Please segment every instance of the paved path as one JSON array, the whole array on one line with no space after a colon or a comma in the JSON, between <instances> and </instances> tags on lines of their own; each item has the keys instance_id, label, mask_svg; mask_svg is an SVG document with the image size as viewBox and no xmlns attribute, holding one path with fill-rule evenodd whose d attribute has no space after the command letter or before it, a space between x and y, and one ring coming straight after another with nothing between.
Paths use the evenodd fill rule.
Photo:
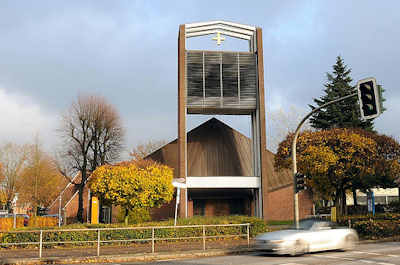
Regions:
<instances>
[{"instance_id":1,"label":"paved path","mask_svg":"<svg viewBox=\"0 0 400 265\"><path fill-rule=\"evenodd\" d=\"M363 244L358 246L357 250L345 252L339 251L320 252L320 253L309 254L299 257L280 256L268 255L258 252L246 254L222 256L180 260L172 260L142 263L113 263L114 265L118 264L151 265L233 265L307 265L346 265L367 264L388 265L400 265L400 242L388 242L382 243Z\"/></svg>"}]
</instances>

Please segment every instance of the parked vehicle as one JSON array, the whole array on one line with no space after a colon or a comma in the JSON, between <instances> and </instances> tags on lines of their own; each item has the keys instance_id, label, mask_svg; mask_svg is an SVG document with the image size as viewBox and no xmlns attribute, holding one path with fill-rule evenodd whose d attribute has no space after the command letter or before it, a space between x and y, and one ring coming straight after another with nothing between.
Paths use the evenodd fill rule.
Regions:
<instances>
[{"instance_id":1,"label":"parked vehicle","mask_svg":"<svg viewBox=\"0 0 400 265\"><path fill-rule=\"evenodd\" d=\"M294 228L261 234L256 237L254 248L263 251L270 251L279 254L301 255L305 253L338 249L349 250L354 248L358 241L358 235L355 230L345 227L337 227L334 223L326 221L308 219L308 220L301 221L298 229Z\"/></svg>"}]
</instances>

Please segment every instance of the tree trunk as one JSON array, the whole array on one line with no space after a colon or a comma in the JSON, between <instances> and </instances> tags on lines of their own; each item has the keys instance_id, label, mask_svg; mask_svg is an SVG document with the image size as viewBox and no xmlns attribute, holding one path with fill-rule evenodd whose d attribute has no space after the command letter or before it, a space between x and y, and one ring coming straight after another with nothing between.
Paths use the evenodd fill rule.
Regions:
<instances>
[{"instance_id":1,"label":"tree trunk","mask_svg":"<svg viewBox=\"0 0 400 265\"><path fill-rule=\"evenodd\" d=\"M346 196L346 192L344 190L342 193L342 207L343 213L344 215L348 215L347 206Z\"/></svg>"},{"instance_id":2,"label":"tree trunk","mask_svg":"<svg viewBox=\"0 0 400 265\"><path fill-rule=\"evenodd\" d=\"M82 182L79 184L78 197L78 206L77 217L78 221L82 223L84 222L83 215L83 198L84 186L84 182Z\"/></svg>"},{"instance_id":3,"label":"tree trunk","mask_svg":"<svg viewBox=\"0 0 400 265\"><path fill-rule=\"evenodd\" d=\"M342 190L338 190L335 197L336 197L335 200L335 204L337 216L342 216L343 214L343 197L342 192L343 194Z\"/></svg>"},{"instance_id":4,"label":"tree trunk","mask_svg":"<svg viewBox=\"0 0 400 265\"><path fill-rule=\"evenodd\" d=\"M128 226L128 219L129 211L127 207L125 210L125 216L124 221L126 226Z\"/></svg>"},{"instance_id":5,"label":"tree trunk","mask_svg":"<svg viewBox=\"0 0 400 265\"><path fill-rule=\"evenodd\" d=\"M356 190L357 189L352 189L353 198L354 204L355 209L358 205L357 197Z\"/></svg>"}]
</instances>

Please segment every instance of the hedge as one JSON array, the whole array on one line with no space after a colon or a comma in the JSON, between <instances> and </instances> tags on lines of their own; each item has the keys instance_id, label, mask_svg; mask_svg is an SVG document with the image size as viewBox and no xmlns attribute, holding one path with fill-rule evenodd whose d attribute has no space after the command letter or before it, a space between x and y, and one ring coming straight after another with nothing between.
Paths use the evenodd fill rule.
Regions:
<instances>
[{"instance_id":1,"label":"hedge","mask_svg":"<svg viewBox=\"0 0 400 265\"><path fill-rule=\"evenodd\" d=\"M400 236L400 220L375 220L372 219L364 221L359 221L355 222L352 226L359 234L361 238L366 239L379 239L389 237Z\"/></svg>"},{"instance_id":2,"label":"hedge","mask_svg":"<svg viewBox=\"0 0 400 265\"><path fill-rule=\"evenodd\" d=\"M28 227L42 228L45 227L54 227L58 225L58 219L57 217L43 216L37 216L35 217L31 217L28 222Z\"/></svg>"},{"instance_id":3,"label":"hedge","mask_svg":"<svg viewBox=\"0 0 400 265\"><path fill-rule=\"evenodd\" d=\"M383 214L369 215L363 215L343 216L338 219L338 224L347 226L350 219L351 227L357 231L361 238L366 239L378 239L388 237L400 236L400 213L381 213Z\"/></svg>"},{"instance_id":4,"label":"hedge","mask_svg":"<svg viewBox=\"0 0 400 265\"><path fill-rule=\"evenodd\" d=\"M258 218L242 216L231 216L227 217L215 217L211 218L201 217L196 217L185 219L179 219L177 226L186 225L219 224L231 224L250 223L250 236L253 237L259 233L269 231L264 221ZM72 241L76 242L81 241L97 241L97 231L71 231L61 232L57 231L51 232L55 228L47 227L45 233L43 233L43 241ZM119 230L101 230L101 240L118 240L151 238L152 233L151 229L142 229L134 230L123 229ZM155 237L160 238L169 239L177 237L197 237L202 236L203 232L201 227L183 228L178 229L170 228L165 228L155 229ZM5 232L0 234L0 243L35 242L39 242L39 233L11 233ZM206 236L241 234L245 236L247 232L246 227L206 227ZM122 228L126 227L119 224L106 225L104 224L93 225L85 224L76 224L62 227L62 229L97 228L117 227ZM161 222L149 222L127 227L140 227L165 226L173 226L173 220ZM76 243L73 245L87 245L91 243ZM44 247L51 247L57 244L45 244ZM19 230L28 230L26 228ZM117 242L115 244L122 244Z\"/></svg>"},{"instance_id":5,"label":"hedge","mask_svg":"<svg viewBox=\"0 0 400 265\"><path fill-rule=\"evenodd\" d=\"M7 230L5 231L13 229L14 222L14 218L12 217L8 217L4 218L0 218L0 231ZM16 217L16 226L17 228L22 227L24 227L24 218L22 217Z\"/></svg>"}]
</instances>

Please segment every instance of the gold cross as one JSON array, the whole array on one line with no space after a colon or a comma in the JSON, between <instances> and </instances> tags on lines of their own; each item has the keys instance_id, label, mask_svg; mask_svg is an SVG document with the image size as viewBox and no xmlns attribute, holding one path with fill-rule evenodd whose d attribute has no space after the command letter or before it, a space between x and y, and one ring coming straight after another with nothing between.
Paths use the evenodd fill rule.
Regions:
<instances>
[{"instance_id":1,"label":"gold cross","mask_svg":"<svg viewBox=\"0 0 400 265\"><path fill-rule=\"evenodd\" d=\"M212 40L216 40L217 41L217 45L220 45L225 39L223 36L222 38L220 32L217 32L217 36L212 38Z\"/></svg>"}]
</instances>

